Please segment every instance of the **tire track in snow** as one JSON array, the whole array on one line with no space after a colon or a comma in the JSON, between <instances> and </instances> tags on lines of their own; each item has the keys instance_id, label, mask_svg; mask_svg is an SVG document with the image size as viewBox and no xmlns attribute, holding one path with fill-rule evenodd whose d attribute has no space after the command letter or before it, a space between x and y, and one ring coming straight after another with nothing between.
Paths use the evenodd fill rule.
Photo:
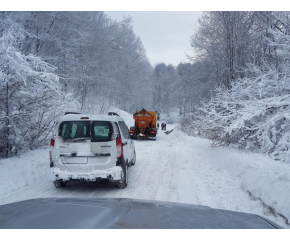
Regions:
<instances>
[{"instance_id":1,"label":"tire track in snow","mask_svg":"<svg viewBox=\"0 0 290 240\"><path fill-rule=\"evenodd\" d=\"M160 139L163 143L160 148L159 153L161 161L160 162L162 165L161 172L160 170L159 177L160 175L158 186L158 190L156 193L157 197L155 198L158 200L166 201L177 202L179 197L178 194L177 187L178 189L177 183L178 179L176 173L178 170L178 165L179 159L177 159L174 148L174 144L171 138L163 132L160 132Z\"/></svg>"}]
</instances>

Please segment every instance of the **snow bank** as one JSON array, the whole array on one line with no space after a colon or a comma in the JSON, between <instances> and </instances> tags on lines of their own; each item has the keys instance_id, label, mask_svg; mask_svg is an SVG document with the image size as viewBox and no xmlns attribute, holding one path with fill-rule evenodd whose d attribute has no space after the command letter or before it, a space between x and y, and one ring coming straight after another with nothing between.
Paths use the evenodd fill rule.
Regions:
<instances>
[{"instance_id":1,"label":"snow bank","mask_svg":"<svg viewBox=\"0 0 290 240\"><path fill-rule=\"evenodd\" d=\"M210 140L198 138L188 136L183 132L177 130L172 134L181 135L178 139L185 139L182 141L189 141L191 145L201 149L200 150L207 163L210 163L213 168L220 172L225 172L231 176L232 181L238 181L242 189L247 192L248 190L256 199L260 198L266 205L273 208L277 212L285 216L290 221L290 165L280 161L276 161L264 155L245 150L226 147L210 147Z\"/></svg>"},{"instance_id":2,"label":"snow bank","mask_svg":"<svg viewBox=\"0 0 290 240\"><path fill-rule=\"evenodd\" d=\"M254 163L256 164L249 169L244 169L242 187L253 194L255 198L260 198L265 204L275 209L277 213L283 214L290 221L290 177L290 168L289 164L275 162L271 159L260 155L256 157Z\"/></svg>"},{"instance_id":3,"label":"snow bank","mask_svg":"<svg viewBox=\"0 0 290 240\"><path fill-rule=\"evenodd\" d=\"M128 127L129 128L133 126L134 126L134 122L133 115L125 111L118 108L114 107L111 106L108 111L109 112L113 112L117 113L120 117L124 119L125 122Z\"/></svg>"},{"instance_id":4,"label":"snow bank","mask_svg":"<svg viewBox=\"0 0 290 240\"><path fill-rule=\"evenodd\" d=\"M50 180L48 177L50 173L49 170L49 156L48 149L37 149L39 150L28 151L18 156L6 159L0 159L0 204L4 198L12 193L16 192L21 189L22 190L26 188L29 191L35 187L33 186L38 186L44 183L49 181L49 184L52 185Z\"/></svg>"},{"instance_id":5,"label":"snow bank","mask_svg":"<svg viewBox=\"0 0 290 240\"><path fill-rule=\"evenodd\" d=\"M223 148L217 148L216 151L218 152L214 158L213 163L219 170L226 170L234 178L240 179L242 188L246 191L249 191L255 198L259 198L267 205L271 207L290 220L290 206L289 202L290 198L290 168L289 164L273 160L263 155L246 151L234 149L227 149L227 151Z\"/></svg>"}]
</instances>

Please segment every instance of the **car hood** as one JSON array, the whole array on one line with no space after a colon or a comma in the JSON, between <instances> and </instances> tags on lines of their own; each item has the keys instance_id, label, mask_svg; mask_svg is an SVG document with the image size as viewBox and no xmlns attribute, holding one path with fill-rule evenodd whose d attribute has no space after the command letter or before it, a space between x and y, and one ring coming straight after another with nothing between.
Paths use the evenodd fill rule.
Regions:
<instances>
[{"instance_id":1,"label":"car hood","mask_svg":"<svg viewBox=\"0 0 290 240\"><path fill-rule=\"evenodd\" d=\"M214 209L209 207L195 205L144 200L111 198L113 199L99 198L84 199L76 198L47 198L43 199L32 199L8 204L0 206L0 229L7 229L88 229L109 228L148 229L156 228L159 229L252 229L282 228L269 220L256 215L245 213Z\"/></svg>"}]
</instances>

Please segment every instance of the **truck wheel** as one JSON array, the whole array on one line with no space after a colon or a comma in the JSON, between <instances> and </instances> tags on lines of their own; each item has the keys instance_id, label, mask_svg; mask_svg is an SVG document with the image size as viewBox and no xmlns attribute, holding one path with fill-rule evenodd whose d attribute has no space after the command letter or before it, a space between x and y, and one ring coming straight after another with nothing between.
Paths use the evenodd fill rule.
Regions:
<instances>
[{"instance_id":1,"label":"truck wheel","mask_svg":"<svg viewBox=\"0 0 290 240\"><path fill-rule=\"evenodd\" d=\"M56 180L54 181L53 182L54 186L57 188L62 188L66 186L67 185L67 181L60 180Z\"/></svg>"},{"instance_id":2,"label":"truck wheel","mask_svg":"<svg viewBox=\"0 0 290 240\"><path fill-rule=\"evenodd\" d=\"M117 182L117 187L123 189L127 187L128 181L128 164L124 164L126 165L122 167L123 171L122 172L122 179Z\"/></svg>"}]
</instances>

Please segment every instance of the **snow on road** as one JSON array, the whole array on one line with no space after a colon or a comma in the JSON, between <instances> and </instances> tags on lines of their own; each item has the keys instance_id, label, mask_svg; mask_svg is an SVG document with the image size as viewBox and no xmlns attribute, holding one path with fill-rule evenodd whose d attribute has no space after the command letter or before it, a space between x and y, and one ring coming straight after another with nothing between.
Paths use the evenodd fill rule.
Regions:
<instances>
[{"instance_id":1,"label":"snow on road","mask_svg":"<svg viewBox=\"0 0 290 240\"><path fill-rule=\"evenodd\" d=\"M129 184L126 189L118 189L109 183L79 182L69 183L66 188L56 190L49 177L48 150L37 150L29 152L21 156L0 161L0 204L32 198L53 197L78 197L82 198L93 197L127 198L160 200L165 201L205 205L215 208L259 214L272 220L284 227L288 227L281 218L269 215L260 202L251 200L243 186L243 179L237 175L240 165L235 165L236 160L256 156L255 154L235 149L221 148L212 148L208 140L188 136L176 129L169 136L160 130L156 141L140 140L135 141L137 157L136 165L129 168ZM167 131L175 126L167 124Z\"/></svg>"}]
</instances>

